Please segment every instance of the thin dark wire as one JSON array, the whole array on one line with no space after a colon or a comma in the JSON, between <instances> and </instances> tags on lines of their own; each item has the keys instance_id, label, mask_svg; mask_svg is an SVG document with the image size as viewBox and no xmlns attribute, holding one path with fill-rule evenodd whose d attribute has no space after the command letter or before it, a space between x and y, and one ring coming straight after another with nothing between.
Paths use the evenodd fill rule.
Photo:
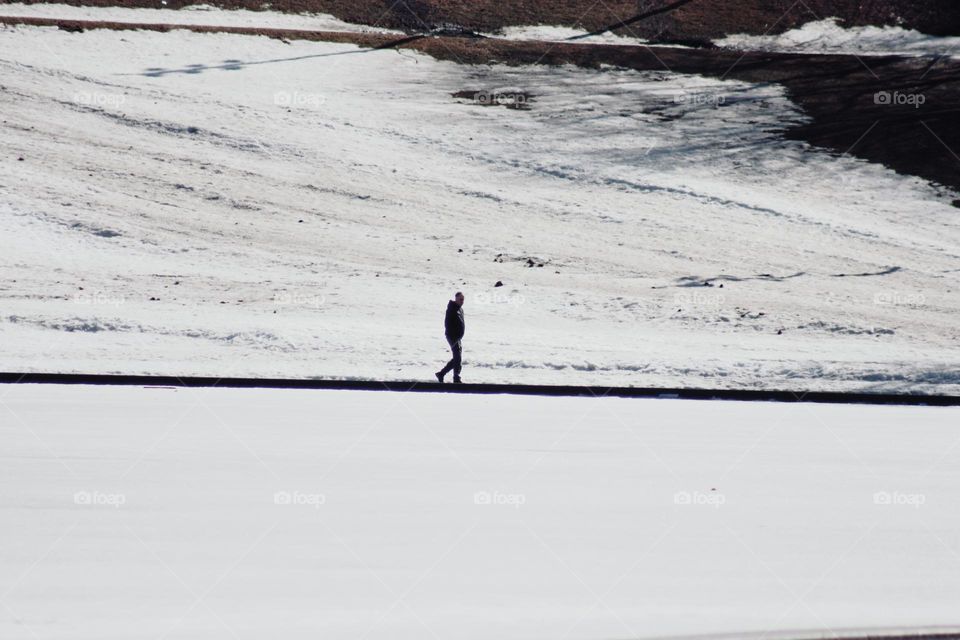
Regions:
<instances>
[{"instance_id":1,"label":"thin dark wire","mask_svg":"<svg viewBox=\"0 0 960 640\"><path fill-rule=\"evenodd\" d=\"M595 31L567 38L566 41L572 41L603 34L603 33L627 26L645 19L661 14L670 12L678 8L694 1L695 0L677 0L677 1L659 8L639 14L635 16L607 26Z\"/></svg>"}]
</instances>

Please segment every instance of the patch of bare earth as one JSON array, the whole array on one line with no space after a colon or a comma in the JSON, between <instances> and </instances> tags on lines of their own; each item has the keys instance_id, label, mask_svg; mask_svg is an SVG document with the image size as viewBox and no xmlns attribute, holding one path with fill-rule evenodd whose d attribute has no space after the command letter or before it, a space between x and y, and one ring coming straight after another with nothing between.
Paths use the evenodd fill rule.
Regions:
<instances>
[{"instance_id":1,"label":"patch of bare earth","mask_svg":"<svg viewBox=\"0 0 960 640\"><path fill-rule=\"evenodd\" d=\"M492 31L506 26L546 24L598 29L652 10L676 4L677 0L546 0L347 0L276 0L266 3L261 0L204 0L204 4L227 8L258 10L268 8L274 11L328 13L344 20L361 24L416 30L452 24L479 31ZM734 33L766 34L785 31L810 21L835 16L847 25L898 25L937 35L960 35L960 4L955 0L833 0L693 0L666 14L632 24L621 32L668 40L711 39ZM69 4L89 6L118 6L174 9L196 4L196 0L54 0Z\"/></svg>"}]
</instances>

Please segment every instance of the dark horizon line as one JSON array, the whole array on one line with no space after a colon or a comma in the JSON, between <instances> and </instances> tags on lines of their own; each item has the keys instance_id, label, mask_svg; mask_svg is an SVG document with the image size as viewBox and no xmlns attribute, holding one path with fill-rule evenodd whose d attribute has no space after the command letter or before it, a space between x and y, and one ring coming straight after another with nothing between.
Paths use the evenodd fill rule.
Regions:
<instances>
[{"instance_id":1,"label":"dark horizon line","mask_svg":"<svg viewBox=\"0 0 960 640\"><path fill-rule=\"evenodd\" d=\"M403 380L369 380L192 376L66 373L26 373L0 372L0 384L37 384L198 388L334 390L487 394L556 397L630 398L805 403L932 406L960 406L960 396L924 394L746 389L637 387L590 385L543 385L496 383L442 384L435 382Z\"/></svg>"}]
</instances>

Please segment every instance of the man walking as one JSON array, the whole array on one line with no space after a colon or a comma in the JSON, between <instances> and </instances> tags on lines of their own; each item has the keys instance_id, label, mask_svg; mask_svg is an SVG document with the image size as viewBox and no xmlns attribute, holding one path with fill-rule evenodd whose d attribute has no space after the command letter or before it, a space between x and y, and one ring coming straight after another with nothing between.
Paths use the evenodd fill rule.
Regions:
<instances>
[{"instance_id":1,"label":"man walking","mask_svg":"<svg viewBox=\"0 0 960 640\"><path fill-rule=\"evenodd\" d=\"M445 365L443 369L435 374L440 383L444 383L444 376L453 369L454 375L453 383L458 384L462 383L460 375L461 371L462 351L461 341L465 331L465 324L462 306L465 299L462 292L457 292L453 300L448 302L445 318L445 335L452 352L452 359Z\"/></svg>"}]
</instances>

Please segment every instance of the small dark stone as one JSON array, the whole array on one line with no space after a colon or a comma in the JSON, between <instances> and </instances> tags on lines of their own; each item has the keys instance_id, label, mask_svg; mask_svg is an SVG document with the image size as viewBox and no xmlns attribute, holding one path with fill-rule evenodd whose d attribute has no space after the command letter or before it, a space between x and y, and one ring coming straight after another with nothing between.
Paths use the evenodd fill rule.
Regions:
<instances>
[{"instance_id":1,"label":"small dark stone","mask_svg":"<svg viewBox=\"0 0 960 640\"><path fill-rule=\"evenodd\" d=\"M24 158L22 157L18 157L17 160L20 161L24 161Z\"/></svg>"},{"instance_id":2,"label":"small dark stone","mask_svg":"<svg viewBox=\"0 0 960 640\"><path fill-rule=\"evenodd\" d=\"M502 282L498 280L495 284L494 287L500 287L504 286Z\"/></svg>"}]
</instances>

